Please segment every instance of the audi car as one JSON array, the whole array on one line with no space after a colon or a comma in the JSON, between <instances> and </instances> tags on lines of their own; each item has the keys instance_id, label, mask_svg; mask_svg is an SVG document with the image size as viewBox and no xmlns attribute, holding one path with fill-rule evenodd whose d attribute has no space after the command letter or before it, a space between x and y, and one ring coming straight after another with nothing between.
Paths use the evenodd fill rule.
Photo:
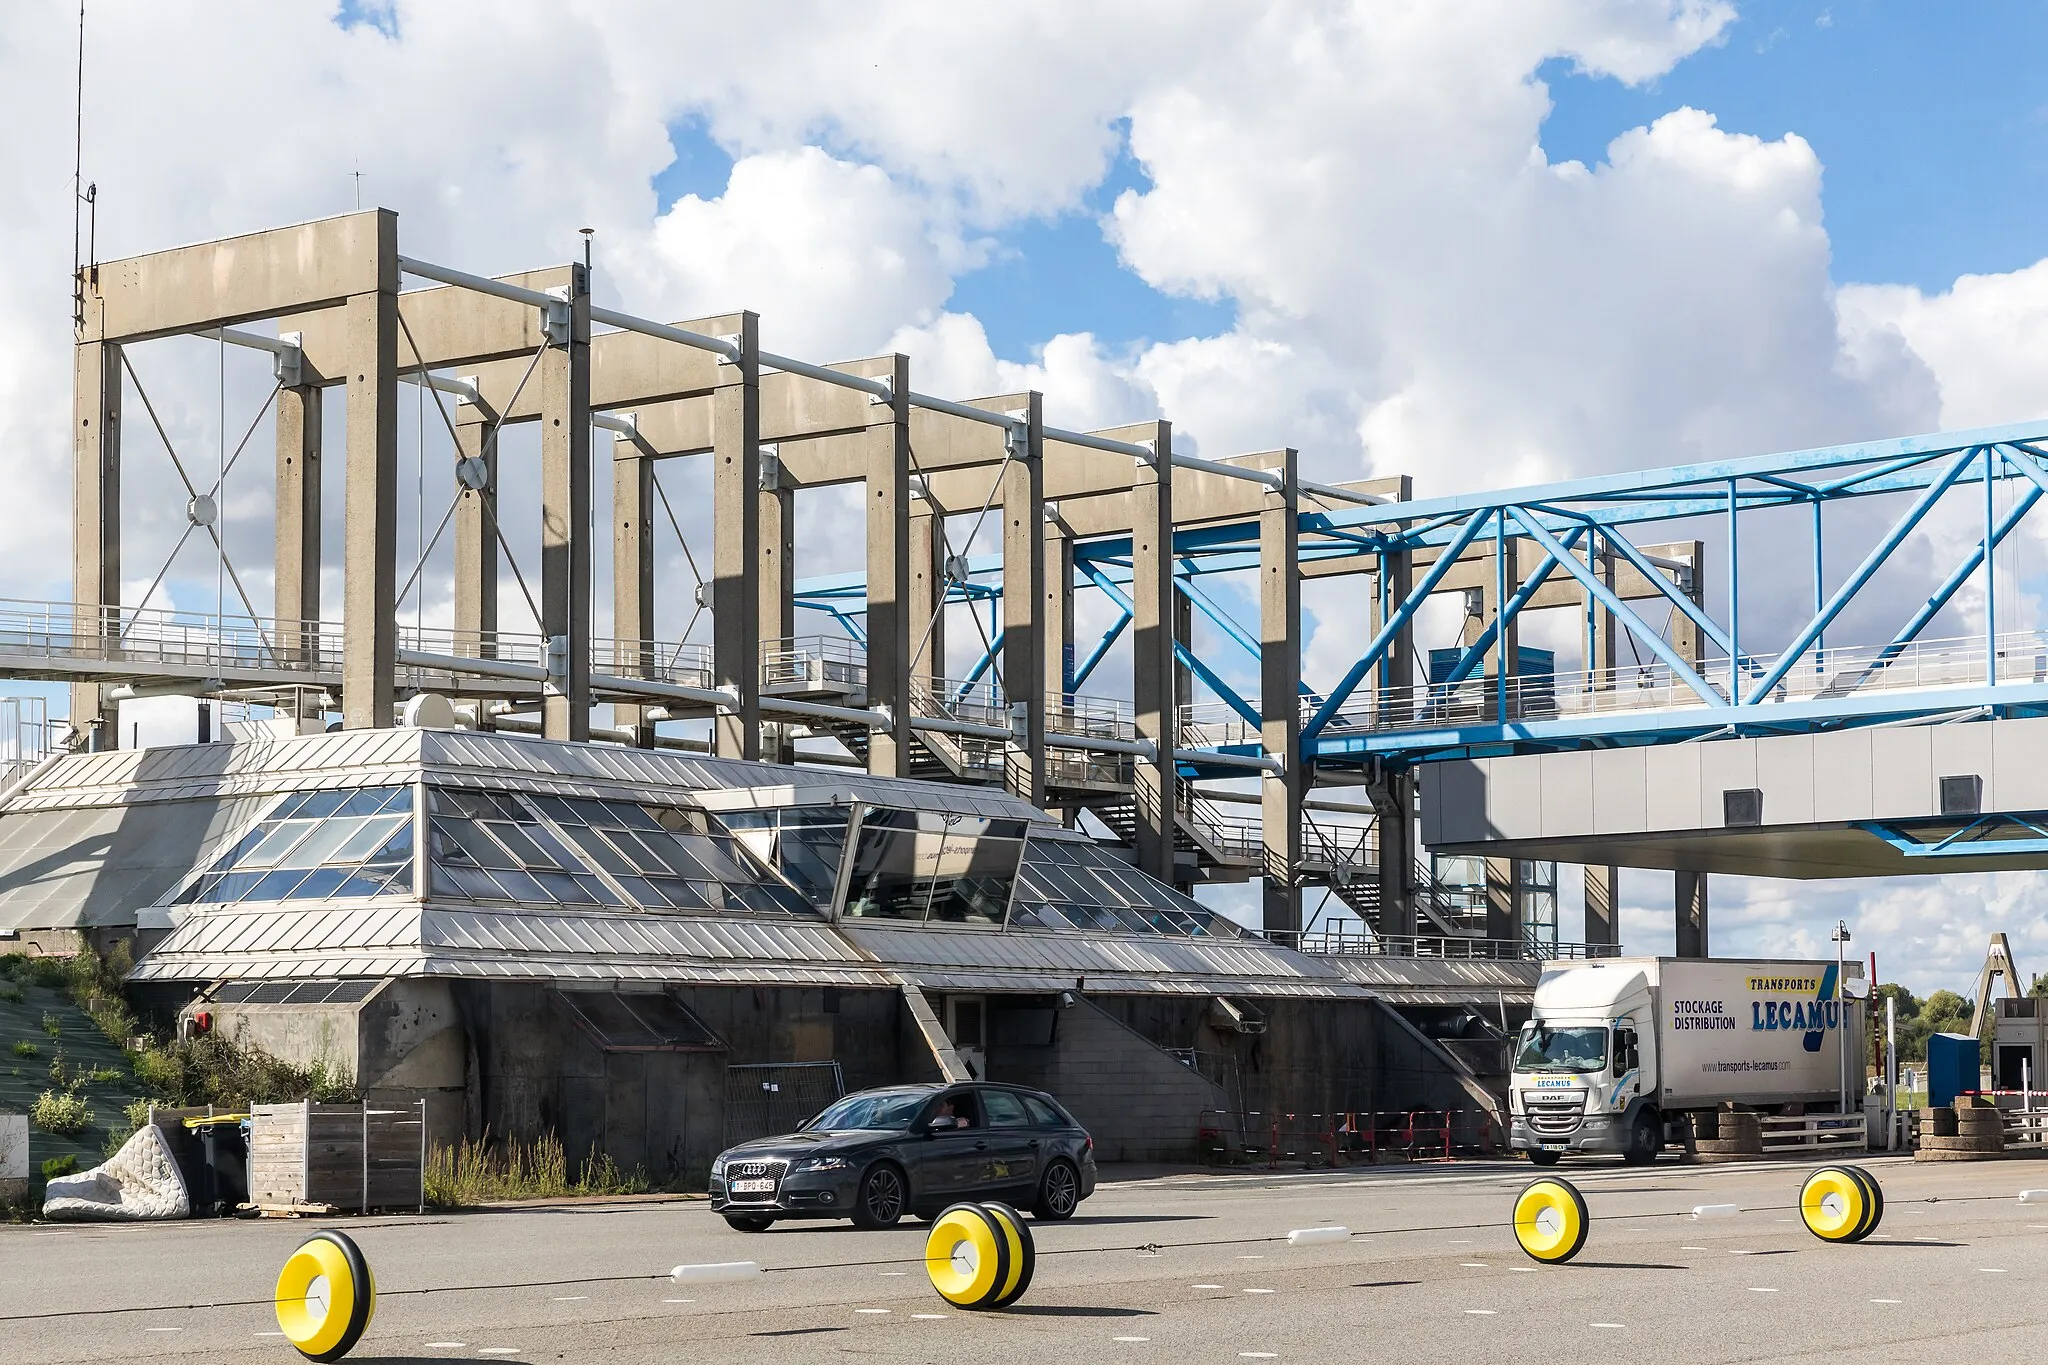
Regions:
<instances>
[{"instance_id":1,"label":"audi car","mask_svg":"<svg viewBox=\"0 0 2048 1365\"><path fill-rule=\"evenodd\" d=\"M1090 1135L1050 1095L995 1083L902 1085L861 1091L840 1099L790 1134L748 1141L724 1152L712 1163L709 1180L711 1204L737 1231L762 1232L783 1219L844 1218L865 1229L895 1226L906 1214L928 1218L960 1199L997 1198L1028 1209L1040 1220L1066 1220L1094 1190L1098 1174Z\"/></svg>"}]
</instances>

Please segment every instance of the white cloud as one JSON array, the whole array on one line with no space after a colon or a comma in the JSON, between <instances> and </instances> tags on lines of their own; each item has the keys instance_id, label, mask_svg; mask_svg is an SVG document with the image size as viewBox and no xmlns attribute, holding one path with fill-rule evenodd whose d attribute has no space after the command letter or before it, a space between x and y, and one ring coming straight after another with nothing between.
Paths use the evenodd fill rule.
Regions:
<instances>
[{"instance_id":1,"label":"white cloud","mask_svg":"<svg viewBox=\"0 0 2048 1365\"><path fill-rule=\"evenodd\" d=\"M770 346L823 361L891 346L910 352L919 388L953 396L1042 387L1051 421L1084 429L1163 414L1205 455L1294 444L1315 478L1408 472L1430 493L2034 416L2048 409L2048 267L1967 279L1942 294L1832 281L1818 156L1798 135L1762 140L1687 108L1617 136L1598 165L1551 162L1541 140L1550 97L1536 73L1557 58L1592 76L1646 84L1727 32L1733 9L1711 0L1286 0L1255 7L1218 0L1062 0L1037 6L791 3L766 20L758 7L394 0L372 24L338 27L334 2L173 5L95 0L88 63L87 174L101 183L103 257L348 210L360 167L365 200L399 209L409 252L490 273L569 259L593 225L606 300L673 317L755 308ZM15 498L0 593L61 595L66 561L71 14L54 4L11 11L0 37L0 109L15 133L0 144L0 252L17 267L17 305L0 316L0 473ZM1132 270L1165 292L1230 302L1238 320L1227 332L1126 351L1080 331L1049 337L1029 358L996 358L979 319L947 309L954 280L1022 219L1076 212L1127 146L1145 181L1120 196L1103 227ZM136 456L127 573L144 581L181 529L182 492L158 457ZM146 359L173 437L201 452L219 445L208 356ZM654 188L679 124L700 124L736 158L728 184L660 211ZM1341 585L1316 597L1309 665L1327 679L1353 652L1363 622ZM258 461L232 503L253 591L262 580ZM1787 899L1753 891L1722 921L1768 927ZM261 400L260 374L229 377L228 424ZM1997 883L1987 914L2022 913L2034 882ZM179 602L211 601L209 571L172 586ZM533 509L508 492L507 521L519 540ZM682 499L685 532L704 534L701 500ZM814 549L844 551L825 526Z\"/></svg>"}]
</instances>

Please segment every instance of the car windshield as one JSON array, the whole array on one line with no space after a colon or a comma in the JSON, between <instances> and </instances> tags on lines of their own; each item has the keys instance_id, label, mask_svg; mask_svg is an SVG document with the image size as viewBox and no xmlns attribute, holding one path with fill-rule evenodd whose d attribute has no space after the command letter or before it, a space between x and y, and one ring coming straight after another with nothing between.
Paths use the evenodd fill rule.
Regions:
<instances>
[{"instance_id":1,"label":"car windshield","mask_svg":"<svg viewBox=\"0 0 2048 1365\"><path fill-rule=\"evenodd\" d=\"M1595 1026L1554 1028L1541 1023L1533 1023L1524 1028L1514 1066L1517 1071L1595 1072L1605 1068L1607 1029Z\"/></svg>"},{"instance_id":2,"label":"car windshield","mask_svg":"<svg viewBox=\"0 0 2048 1365\"><path fill-rule=\"evenodd\" d=\"M930 1095L920 1092L909 1093L859 1094L839 1100L803 1126L806 1131L863 1130L906 1130L928 1101Z\"/></svg>"}]
</instances>

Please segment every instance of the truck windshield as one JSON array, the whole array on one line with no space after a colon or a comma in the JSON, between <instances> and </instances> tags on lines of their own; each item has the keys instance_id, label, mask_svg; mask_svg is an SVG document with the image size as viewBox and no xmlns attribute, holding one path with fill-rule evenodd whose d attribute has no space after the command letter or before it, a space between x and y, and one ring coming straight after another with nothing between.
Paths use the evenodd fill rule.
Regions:
<instances>
[{"instance_id":1,"label":"truck windshield","mask_svg":"<svg viewBox=\"0 0 2048 1365\"><path fill-rule=\"evenodd\" d=\"M1551 1027L1537 1022L1524 1028L1514 1066L1517 1071L1537 1071L1593 1072L1604 1069L1608 1031L1601 1027Z\"/></svg>"}]
</instances>

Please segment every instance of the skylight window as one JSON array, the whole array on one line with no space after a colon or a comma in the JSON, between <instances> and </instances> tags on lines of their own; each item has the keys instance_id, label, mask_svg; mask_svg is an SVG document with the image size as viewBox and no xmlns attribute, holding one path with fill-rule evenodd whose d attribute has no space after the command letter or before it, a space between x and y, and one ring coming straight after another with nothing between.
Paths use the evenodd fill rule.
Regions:
<instances>
[{"instance_id":1,"label":"skylight window","mask_svg":"<svg viewBox=\"0 0 2048 1365\"><path fill-rule=\"evenodd\" d=\"M366 897L389 894L412 895L412 787L392 786L340 791L301 792L285 797L247 834L188 885L172 904L226 904L242 902Z\"/></svg>"}]
</instances>

